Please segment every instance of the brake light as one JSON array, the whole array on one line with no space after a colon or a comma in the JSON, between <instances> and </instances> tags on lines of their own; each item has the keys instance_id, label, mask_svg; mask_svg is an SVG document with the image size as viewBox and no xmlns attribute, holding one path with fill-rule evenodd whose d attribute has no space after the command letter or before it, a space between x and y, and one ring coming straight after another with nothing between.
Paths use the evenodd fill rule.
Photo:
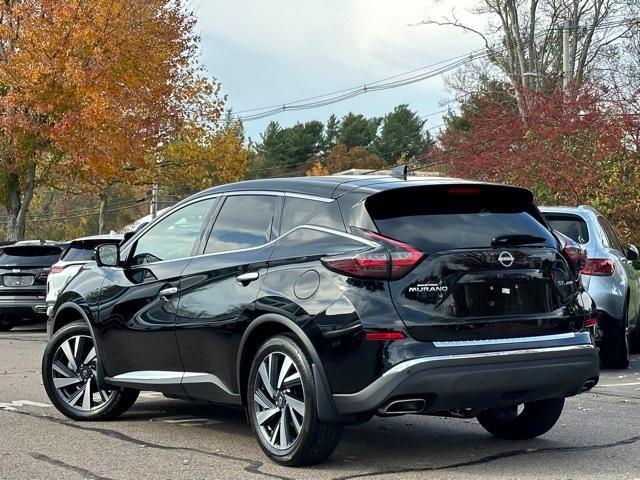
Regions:
<instances>
[{"instance_id":1,"label":"brake light","mask_svg":"<svg viewBox=\"0 0 640 480\"><path fill-rule=\"evenodd\" d=\"M397 331L388 331L386 332L366 332L365 337L367 341L386 341L401 340L406 338L403 332Z\"/></svg>"},{"instance_id":2,"label":"brake light","mask_svg":"<svg viewBox=\"0 0 640 480\"><path fill-rule=\"evenodd\" d=\"M61 265L55 264L50 268L50 274L54 274L61 273L64 269L65 267Z\"/></svg>"},{"instance_id":3,"label":"brake light","mask_svg":"<svg viewBox=\"0 0 640 480\"><path fill-rule=\"evenodd\" d=\"M612 276L615 270L615 265L613 261L609 259L593 258L588 258L580 273L584 275L599 276Z\"/></svg>"},{"instance_id":4,"label":"brake light","mask_svg":"<svg viewBox=\"0 0 640 480\"><path fill-rule=\"evenodd\" d=\"M589 328L593 327L597 325L598 321L597 317L594 316L594 317L587 318L583 323L583 327L585 328Z\"/></svg>"},{"instance_id":5,"label":"brake light","mask_svg":"<svg viewBox=\"0 0 640 480\"><path fill-rule=\"evenodd\" d=\"M452 187L447 190L448 195L478 195L481 193L481 189L476 187Z\"/></svg>"},{"instance_id":6,"label":"brake light","mask_svg":"<svg viewBox=\"0 0 640 480\"><path fill-rule=\"evenodd\" d=\"M374 248L368 251L349 255L323 258L322 263L331 270L350 276L365 278L397 278L405 274L421 260L424 254L407 244L370 231L358 230L364 235L381 244L380 248Z\"/></svg>"},{"instance_id":7,"label":"brake light","mask_svg":"<svg viewBox=\"0 0 640 480\"><path fill-rule=\"evenodd\" d=\"M563 250L564 253L572 263L578 272L582 270L585 266L588 260L586 250L582 247L575 245L572 244L564 246Z\"/></svg>"}]
</instances>

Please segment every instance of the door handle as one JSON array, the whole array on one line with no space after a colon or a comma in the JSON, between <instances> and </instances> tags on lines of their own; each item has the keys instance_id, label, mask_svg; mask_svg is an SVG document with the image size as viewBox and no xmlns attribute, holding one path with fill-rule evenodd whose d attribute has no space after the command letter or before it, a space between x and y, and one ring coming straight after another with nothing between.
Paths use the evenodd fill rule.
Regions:
<instances>
[{"instance_id":1,"label":"door handle","mask_svg":"<svg viewBox=\"0 0 640 480\"><path fill-rule=\"evenodd\" d=\"M259 278L259 273L257 272L246 272L248 273L241 274L236 277L236 281L240 283L245 286Z\"/></svg>"},{"instance_id":2,"label":"door handle","mask_svg":"<svg viewBox=\"0 0 640 480\"><path fill-rule=\"evenodd\" d=\"M159 295L162 299L167 300L178 293L178 288L176 287L171 287L163 289L159 293Z\"/></svg>"}]
</instances>

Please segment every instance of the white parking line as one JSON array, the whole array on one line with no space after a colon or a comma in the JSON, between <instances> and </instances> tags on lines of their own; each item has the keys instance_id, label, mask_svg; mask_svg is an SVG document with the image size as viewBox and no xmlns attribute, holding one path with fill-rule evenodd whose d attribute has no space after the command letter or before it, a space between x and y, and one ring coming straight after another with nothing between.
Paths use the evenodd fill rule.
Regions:
<instances>
[{"instance_id":1,"label":"white parking line","mask_svg":"<svg viewBox=\"0 0 640 480\"><path fill-rule=\"evenodd\" d=\"M628 383L608 384L599 384L595 387L611 387L630 386L636 386L640 385L640 382L630 382L632 383Z\"/></svg>"}]
</instances>

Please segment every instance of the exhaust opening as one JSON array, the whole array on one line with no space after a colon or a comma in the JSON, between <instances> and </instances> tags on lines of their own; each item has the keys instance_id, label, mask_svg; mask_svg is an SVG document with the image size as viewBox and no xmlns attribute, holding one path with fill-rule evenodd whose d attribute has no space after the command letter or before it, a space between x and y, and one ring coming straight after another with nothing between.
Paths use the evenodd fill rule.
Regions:
<instances>
[{"instance_id":1,"label":"exhaust opening","mask_svg":"<svg viewBox=\"0 0 640 480\"><path fill-rule=\"evenodd\" d=\"M593 388L597 383L598 379L594 378L587 380L583 385L580 390L580 393L585 392Z\"/></svg>"},{"instance_id":2,"label":"exhaust opening","mask_svg":"<svg viewBox=\"0 0 640 480\"><path fill-rule=\"evenodd\" d=\"M413 399L400 399L389 402L379 409L378 412L381 415L395 415L419 413L423 412L426 406L426 400L422 398L417 398Z\"/></svg>"}]
</instances>

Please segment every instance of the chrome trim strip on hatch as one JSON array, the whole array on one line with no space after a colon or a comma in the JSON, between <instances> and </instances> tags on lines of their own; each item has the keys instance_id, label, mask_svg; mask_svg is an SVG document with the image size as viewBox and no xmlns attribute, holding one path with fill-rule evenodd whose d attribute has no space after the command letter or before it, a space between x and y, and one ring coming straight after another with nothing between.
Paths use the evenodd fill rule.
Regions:
<instances>
[{"instance_id":1,"label":"chrome trim strip on hatch","mask_svg":"<svg viewBox=\"0 0 640 480\"><path fill-rule=\"evenodd\" d=\"M515 350L484 352L464 354L434 356L430 357L422 357L404 361L387 370L381 377L397 374L417 365L430 364L435 364L442 362L460 360L487 359L493 358L498 359L503 359L506 357L516 357L524 355L533 355L537 354L544 355L549 353L570 352L578 352L582 350L593 350L596 348L591 344L580 344L567 346L534 348Z\"/></svg>"},{"instance_id":2,"label":"chrome trim strip on hatch","mask_svg":"<svg viewBox=\"0 0 640 480\"><path fill-rule=\"evenodd\" d=\"M494 339L464 340L450 341L434 341L433 343L435 347L462 347L473 346L496 345L512 344L517 343L529 343L568 339L572 339L576 337L575 332L539 336L517 337Z\"/></svg>"}]
</instances>

